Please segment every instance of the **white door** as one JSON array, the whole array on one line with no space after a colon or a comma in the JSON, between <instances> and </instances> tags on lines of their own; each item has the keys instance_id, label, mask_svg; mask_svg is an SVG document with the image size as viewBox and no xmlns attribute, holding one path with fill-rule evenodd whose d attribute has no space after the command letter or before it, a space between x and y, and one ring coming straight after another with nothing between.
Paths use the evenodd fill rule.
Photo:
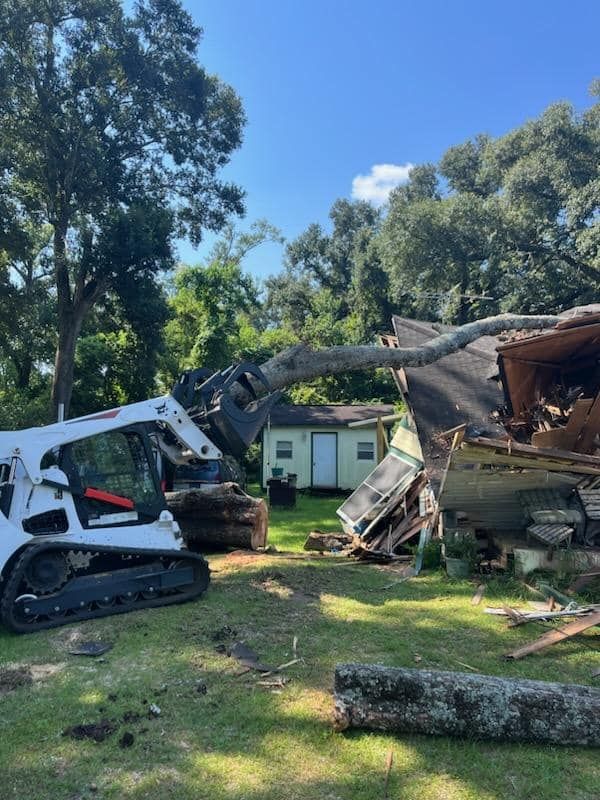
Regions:
<instances>
[{"instance_id":1,"label":"white door","mask_svg":"<svg viewBox=\"0 0 600 800\"><path fill-rule=\"evenodd\" d=\"M312 487L337 488L337 433L312 433Z\"/></svg>"}]
</instances>

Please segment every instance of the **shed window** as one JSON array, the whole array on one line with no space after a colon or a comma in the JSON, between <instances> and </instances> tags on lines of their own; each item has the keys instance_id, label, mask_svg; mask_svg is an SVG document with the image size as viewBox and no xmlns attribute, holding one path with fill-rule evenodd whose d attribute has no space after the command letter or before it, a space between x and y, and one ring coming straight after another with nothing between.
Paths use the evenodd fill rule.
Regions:
<instances>
[{"instance_id":1,"label":"shed window","mask_svg":"<svg viewBox=\"0 0 600 800\"><path fill-rule=\"evenodd\" d=\"M276 441L276 459L292 459L292 441Z\"/></svg>"},{"instance_id":2,"label":"shed window","mask_svg":"<svg viewBox=\"0 0 600 800\"><path fill-rule=\"evenodd\" d=\"M371 442L357 442L357 460L374 460L374 444Z\"/></svg>"}]
</instances>

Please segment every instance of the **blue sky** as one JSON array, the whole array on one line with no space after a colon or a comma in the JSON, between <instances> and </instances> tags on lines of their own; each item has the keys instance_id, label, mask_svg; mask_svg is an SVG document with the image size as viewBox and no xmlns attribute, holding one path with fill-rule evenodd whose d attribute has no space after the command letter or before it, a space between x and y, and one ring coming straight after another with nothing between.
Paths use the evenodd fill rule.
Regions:
<instances>
[{"instance_id":1,"label":"blue sky","mask_svg":"<svg viewBox=\"0 0 600 800\"><path fill-rule=\"evenodd\" d=\"M354 185L363 196L381 197L381 181L371 179L374 165L395 165L396 169L379 170L380 178L402 179L406 165L438 160L446 148L482 131L498 136L541 112L549 103L566 98L581 110L592 102L587 90L593 78L600 77L600 4L595 0L505 0L500 1L424 0L417 2L345 0L183 0L183 4L205 31L199 57L204 66L232 85L242 98L248 119L244 143L223 174L247 190L247 213L241 228L262 216L279 227L288 240L294 238L311 222L327 223L328 210L337 197L351 197L355 177L368 176ZM280 269L283 248L271 244L253 252L244 266L260 278ZM211 238L198 251L181 242L180 258L189 264L205 257Z\"/></svg>"}]
</instances>

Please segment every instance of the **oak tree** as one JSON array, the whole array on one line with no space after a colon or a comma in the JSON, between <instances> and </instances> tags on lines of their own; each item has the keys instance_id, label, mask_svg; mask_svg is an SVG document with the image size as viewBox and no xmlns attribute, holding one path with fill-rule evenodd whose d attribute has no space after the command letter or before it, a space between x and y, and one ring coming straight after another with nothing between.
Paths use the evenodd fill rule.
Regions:
<instances>
[{"instance_id":1,"label":"oak tree","mask_svg":"<svg viewBox=\"0 0 600 800\"><path fill-rule=\"evenodd\" d=\"M12 250L21 225L34 220L51 228L50 261L57 307L57 338L53 390L53 403L70 406L75 348L85 318L98 300L127 276L152 276L173 265L173 239L186 234L197 244L204 229L219 230L230 215L243 212L242 190L218 177L233 151L240 145L244 116L240 101L232 89L200 66L197 55L202 32L176 0L139 0L128 15L119 0L5 0L0 23L0 245Z\"/></svg>"}]
</instances>

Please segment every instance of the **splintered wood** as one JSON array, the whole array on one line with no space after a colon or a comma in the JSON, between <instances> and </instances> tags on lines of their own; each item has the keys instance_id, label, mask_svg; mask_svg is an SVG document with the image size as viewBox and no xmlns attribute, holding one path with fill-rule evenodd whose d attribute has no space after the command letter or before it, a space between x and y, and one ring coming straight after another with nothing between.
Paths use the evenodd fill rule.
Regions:
<instances>
[{"instance_id":1,"label":"splintered wood","mask_svg":"<svg viewBox=\"0 0 600 800\"><path fill-rule=\"evenodd\" d=\"M576 635L590 628L600 624L600 610L585 617L574 621L560 628L547 632L536 640L514 650L507 654L505 658L512 659L519 659Z\"/></svg>"}]
</instances>

